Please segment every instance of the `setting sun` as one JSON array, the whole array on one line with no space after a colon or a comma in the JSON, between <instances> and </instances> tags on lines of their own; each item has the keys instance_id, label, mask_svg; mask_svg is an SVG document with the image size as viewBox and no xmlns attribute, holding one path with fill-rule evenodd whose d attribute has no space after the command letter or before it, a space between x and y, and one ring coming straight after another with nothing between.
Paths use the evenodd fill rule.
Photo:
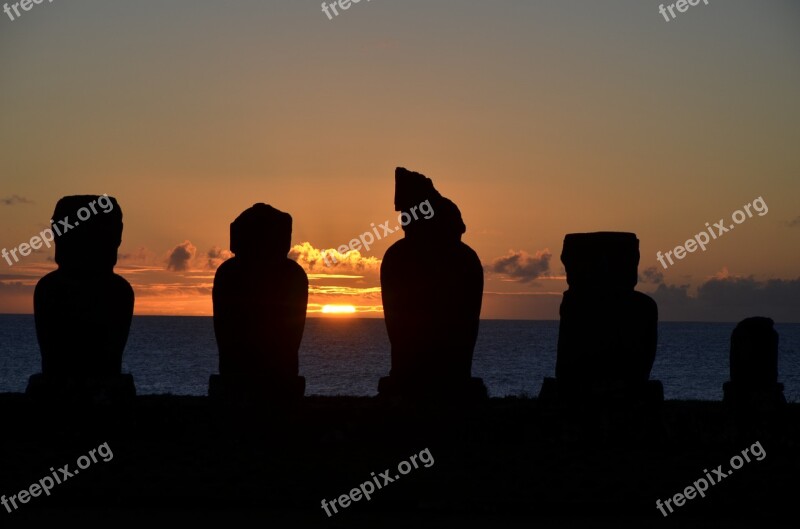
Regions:
<instances>
[{"instance_id":1,"label":"setting sun","mask_svg":"<svg viewBox=\"0 0 800 529\"><path fill-rule=\"evenodd\" d=\"M327 314L351 314L356 312L355 306L351 305L324 305L322 308L322 313Z\"/></svg>"}]
</instances>

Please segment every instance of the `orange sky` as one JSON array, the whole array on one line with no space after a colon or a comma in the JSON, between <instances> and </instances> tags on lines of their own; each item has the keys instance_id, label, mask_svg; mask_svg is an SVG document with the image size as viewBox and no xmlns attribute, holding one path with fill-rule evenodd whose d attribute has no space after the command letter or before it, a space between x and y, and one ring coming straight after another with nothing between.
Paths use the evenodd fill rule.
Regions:
<instances>
[{"instance_id":1,"label":"orange sky","mask_svg":"<svg viewBox=\"0 0 800 529\"><path fill-rule=\"evenodd\" d=\"M564 234L585 231L633 231L641 240L640 290L655 295L662 319L734 321L758 313L783 321L800 321L800 152L796 147L800 132L800 7L796 3L727 1L692 9L667 23L651 2L379 1L360 4L329 21L316 2L93 1L42 4L15 21L0 17L0 248L13 249L44 229L61 195L107 193L118 198L126 223L117 271L135 286L137 314L210 315L213 271L227 255L229 222L250 205L263 201L294 216L293 255L308 271L311 286L309 311L317 315L325 304L353 304L362 316L381 316L378 271L383 252L403 234L390 234L371 248L329 269L318 261L320 250L336 248L396 215L393 209L393 172L396 165L423 172L460 208L468 230L463 240L475 249L487 268L483 318L557 319L561 293L567 288L559 255ZM0 313L31 313L33 285L53 267L51 250L42 249L12 266L0 259ZM664 271L655 253L668 251L760 196L770 209Z\"/></svg>"}]
</instances>

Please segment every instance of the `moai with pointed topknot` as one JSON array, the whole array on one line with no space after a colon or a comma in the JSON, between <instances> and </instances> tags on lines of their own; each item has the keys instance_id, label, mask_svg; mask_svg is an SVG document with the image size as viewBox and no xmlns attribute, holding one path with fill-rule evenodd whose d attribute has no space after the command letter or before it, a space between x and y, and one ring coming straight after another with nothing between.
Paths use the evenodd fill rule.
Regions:
<instances>
[{"instance_id":1,"label":"moai with pointed topknot","mask_svg":"<svg viewBox=\"0 0 800 529\"><path fill-rule=\"evenodd\" d=\"M483 287L483 269L477 254L460 240L466 228L457 205L437 192L430 179L418 173L397 167L395 174L395 210L400 212L400 222L406 235L390 247L384 256L381 267L382 298L387 329L391 346L391 373L380 381L379 392L382 397L448 400L452 401L479 400L487 396L482 380L471 376L473 353L478 333Z\"/></svg>"}]
</instances>

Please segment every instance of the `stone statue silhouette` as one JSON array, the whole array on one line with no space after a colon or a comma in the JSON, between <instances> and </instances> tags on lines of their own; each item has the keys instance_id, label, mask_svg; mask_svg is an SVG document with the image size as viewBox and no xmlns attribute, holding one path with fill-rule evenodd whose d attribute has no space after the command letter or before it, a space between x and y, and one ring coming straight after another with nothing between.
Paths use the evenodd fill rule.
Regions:
<instances>
[{"instance_id":1,"label":"stone statue silhouette","mask_svg":"<svg viewBox=\"0 0 800 529\"><path fill-rule=\"evenodd\" d=\"M36 331L42 357L42 374L31 377L27 393L35 395L54 394L96 394L105 392L105 396L132 397L135 393L132 377L121 375L123 353L127 340L134 308L134 293L129 283L114 272L123 229L121 209L115 198L105 195L80 195L64 197L58 201L53 216L54 221L55 260L59 268L45 276L37 283L34 294L34 311Z\"/></svg>"},{"instance_id":2,"label":"stone statue silhouette","mask_svg":"<svg viewBox=\"0 0 800 529\"><path fill-rule=\"evenodd\" d=\"M381 380L379 390L382 395L448 393L457 398L472 396L485 397L486 391L481 380L470 377L473 354L478 332L483 288L483 269L477 254L460 239L466 229L457 206L439 193L424 175L397 167L395 175L395 210L400 211L405 237L392 245L384 256L381 267L382 297L386 324L391 346L391 375ZM429 218L416 214L420 208L433 211Z\"/></svg>"},{"instance_id":3,"label":"stone statue silhouette","mask_svg":"<svg viewBox=\"0 0 800 529\"><path fill-rule=\"evenodd\" d=\"M750 317L739 322L732 333L730 348L730 381L723 384L724 402L742 410L749 410L755 412L772 410L780 407L786 403L783 384L778 383L778 356L779 336L774 327L774 320L766 317Z\"/></svg>"},{"instance_id":4,"label":"stone statue silhouette","mask_svg":"<svg viewBox=\"0 0 800 529\"><path fill-rule=\"evenodd\" d=\"M634 233L610 232L569 234L565 236L561 259L566 269L568 288L564 293L561 305L555 380L546 378L540 397L545 398L557 394L560 398L588 404L611 402L618 404L639 402L654 404L663 402L663 388L659 381L648 381L656 355L658 311L654 299L634 289L638 281L639 241Z\"/></svg>"},{"instance_id":5,"label":"stone statue silhouette","mask_svg":"<svg viewBox=\"0 0 800 529\"><path fill-rule=\"evenodd\" d=\"M212 377L210 394L247 396L256 399L303 396L304 378L298 376L298 353L305 324L308 296L308 278L302 267L287 257L291 244L292 216L260 202L245 211L230 226L231 251L236 255L223 263L216 272L213 289L214 328L219 351L219 378Z\"/></svg>"}]
</instances>

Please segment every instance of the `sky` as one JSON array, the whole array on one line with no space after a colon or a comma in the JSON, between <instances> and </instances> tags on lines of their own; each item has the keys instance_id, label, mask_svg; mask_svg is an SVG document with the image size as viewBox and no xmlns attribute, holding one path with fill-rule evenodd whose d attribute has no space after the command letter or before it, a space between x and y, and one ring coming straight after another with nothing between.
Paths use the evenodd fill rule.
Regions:
<instances>
[{"instance_id":1,"label":"sky","mask_svg":"<svg viewBox=\"0 0 800 529\"><path fill-rule=\"evenodd\" d=\"M757 314L785 322L800 322L800 3L788 1L709 0L666 20L656 2L638 0L590 1L361 0L329 19L318 0L247 1L57 0L0 16L0 249L14 250L47 227L57 200L65 195L106 193L118 199L125 228L116 271L134 286L137 315L212 315L211 288L216 267L229 256L229 224L245 209L261 201L293 215L292 257L306 269L310 282L309 316L325 316L324 305L352 305L359 316L382 317L379 274L381 256L403 233L386 234L368 250L352 251L328 267L319 257L383 223L397 224L393 204L395 167L402 166L429 176L439 191L459 205L467 230L462 240L477 252L486 270L482 318L555 320L566 282L560 255L565 233L601 231L634 231L640 240L639 290L655 297L663 321L735 321ZM31 313L33 287L42 276L55 268L52 249L44 247L16 261L0 259L0 313ZM721 221L728 228L733 214L751 204L750 216L700 249L662 265L657 258Z\"/></svg>"}]
</instances>

